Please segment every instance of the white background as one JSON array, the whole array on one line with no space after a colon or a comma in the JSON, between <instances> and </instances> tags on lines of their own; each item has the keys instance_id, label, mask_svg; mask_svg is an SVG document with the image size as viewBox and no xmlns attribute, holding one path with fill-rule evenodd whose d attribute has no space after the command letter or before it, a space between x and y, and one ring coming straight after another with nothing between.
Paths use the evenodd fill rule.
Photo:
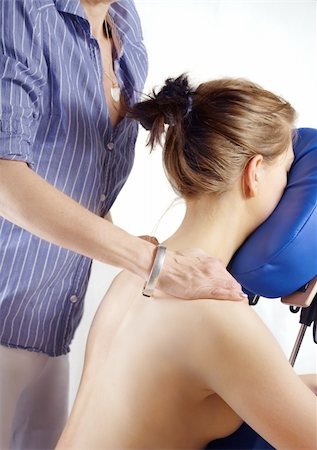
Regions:
<instances>
[{"instance_id":1,"label":"white background","mask_svg":"<svg viewBox=\"0 0 317 450\"><path fill-rule=\"evenodd\" d=\"M149 55L149 74L145 89L147 93L155 86L161 85L167 77L179 75L187 71L192 81L198 82L223 76L245 77L288 99L298 112L297 126L317 127L317 71L316 2L312 0L245 0L135 0L142 22L145 42ZM173 232L181 221L184 208L179 202L160 218L176 197L165 179L161 163L161 153L159 149L150 154L145 146L146 134L142 129L137 143L135 164L131 175L112 210L114 222L131 233L138 235L155 233L160 241ZM87 294L84 318L76 334L71 353L71 404L75 395L80 377L87 333L96 308L118 269L94 262L91 278ZM278 339L285 353L289 356L299 328L299 316L293 314L278 300L262 299L256 309ZM316 347L312 339L312 329L309 328L295 366L298 373L316 371Z\"/></svg>"}]
</instances>

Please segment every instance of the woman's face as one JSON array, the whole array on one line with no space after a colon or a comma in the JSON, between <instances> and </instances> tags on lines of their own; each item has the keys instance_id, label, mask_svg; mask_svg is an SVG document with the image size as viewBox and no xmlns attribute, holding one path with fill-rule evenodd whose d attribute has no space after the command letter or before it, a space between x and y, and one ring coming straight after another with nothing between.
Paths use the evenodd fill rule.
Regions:
<instances>
[{"instance_id":1,"label":"woman's face","mask_svg":"<svg viewBox=\"0 0 317 450\"><path fill-rule=\"evenodd\" d=\"M288 150L276 158L277 159L269 164L263 164L261 188L259 193L262 213L262 221L264 221L274 210L282 196L287 184L287 176L294 159L294 155L292 143L289 144Z\"/></svg>"}]
</instances>

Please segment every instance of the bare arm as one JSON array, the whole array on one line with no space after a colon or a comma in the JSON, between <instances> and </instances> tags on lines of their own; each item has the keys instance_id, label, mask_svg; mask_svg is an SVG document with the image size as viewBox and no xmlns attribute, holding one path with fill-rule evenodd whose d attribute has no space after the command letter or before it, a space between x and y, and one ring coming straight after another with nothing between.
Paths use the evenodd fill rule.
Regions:
<instances>
[{"instance_id":1,"label":"bare arm","mask_svg":"<svg viewBox=\"0 0 317 450\"><path fill-rule=\"evenodd\" d=\"M0 215L6 219L36 235L41 238L94 259L126 269L142 278L147 279L154 256L155 246L151 243L133 236L100 217L92 213L69 197L52 186L30 169L25 163L16 161L0 160ZM241 300L239 285L229 274L220 262L201 253L197 255L191 254L185 255L168 252L160 279L160 288L167 293L185 298L214 297ZM187 285L187 291L183 289Z\"/></svg>"},{"instance_id":2,"label":"bare arm","mask_svg":"<svg viewBox=\"0 0 317 450\"><path fill-rule=\"evenodd\" d=\"M219 318L217 328L213 336L217 343L212 348L210 356L214 366L209 372L208 381L211 388L226 401L237 414L274 447L278 449L292 450L317 449L317 400L314 394L294 372L275 339L254 311L247 305L243 303L238 304L222 302L225 311L219 311ZM213 325L216 319L213 314Z\"/></svg>"},{"instance_id":3,"label":"bare arm","mask_svg":"<svg viewBox=\"0 0 317 450\"><path fill-rule=\"evenodd\" d=\"M92 213L72 199L55 188L35 173L24 163L14 161L0 160L0 215L41 238L84 255L119 267L123 267L146 278L146 274L150 267L153 256L154 246L149 243L130 235L102 218Z\"/></svg>"}]
</instances>

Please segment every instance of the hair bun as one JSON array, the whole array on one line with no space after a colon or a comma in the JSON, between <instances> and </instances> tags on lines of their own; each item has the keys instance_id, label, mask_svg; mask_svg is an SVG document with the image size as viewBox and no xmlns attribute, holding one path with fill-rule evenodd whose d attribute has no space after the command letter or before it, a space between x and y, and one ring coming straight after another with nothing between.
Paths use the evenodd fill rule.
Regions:
<instances>
[{"instance_id":1,"label":"hair bun","mask_svg":"<svg viewBox=\"0 0 317 450\"><path fill-rule=\"evenodd\" d=\"M164 86L157 92L153 91L145 100L135 104L129 111L131 117L139 121L146 130L150 131L149 139L149 143L153 148L154 142L160 142L160 138L165 133L164 124L167 124L174 128L174 132L181 138L183 131L184 120L187 118L192 108L192 98L195 91L190 86L186 75L183 74L176 78L168 78L165 82Z\"/></svg>"},{"instance_id":2,"label":"hair bun","mask_svg":"<svg viewBox=\"0 0 317 450\"><path fill-rule=\"evenodd\" d=\"M156 96L159 107L164 116L164 123L171 125L175 125L176 120L187 117L191 110L192 106L192 97L194 90L189 86L188 77L184 74L183 74L175 79L169 77L165 82L165 84Z\"/></svg>"},{"instance_id":3,"label":"hair bun","mask_svg":"<svg viewBox=\"0 0 317 450\"><path fill-rule=\"evenodd\" d=\"M165 96L169 98L178 97L183 99L187 99L192 93L192 89L190 88L187 76L183 74L176 79L170 78L166 79L165 83L161 90L157 95L157 98L163 97Z\"/></svg>"}]
</instances>

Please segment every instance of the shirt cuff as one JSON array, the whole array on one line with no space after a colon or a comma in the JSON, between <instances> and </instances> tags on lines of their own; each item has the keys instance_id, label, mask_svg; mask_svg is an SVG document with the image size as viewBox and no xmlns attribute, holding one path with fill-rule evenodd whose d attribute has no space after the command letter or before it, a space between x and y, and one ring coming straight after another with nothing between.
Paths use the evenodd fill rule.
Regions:
<instances>
[{"instance_id":1,"label":"shirt cuff","mask_svg":"<svg viewBox=\"0 0 317 450\"><path fill-rule=\"evenodd\" d=\"M35 163L33 159L33 154L30 143L20 137L13 137L11 136L7 137L1 136L0 141L0 159L21 161L26 163L32 168L34 168Z\"/></svg>"}]
</instances>

